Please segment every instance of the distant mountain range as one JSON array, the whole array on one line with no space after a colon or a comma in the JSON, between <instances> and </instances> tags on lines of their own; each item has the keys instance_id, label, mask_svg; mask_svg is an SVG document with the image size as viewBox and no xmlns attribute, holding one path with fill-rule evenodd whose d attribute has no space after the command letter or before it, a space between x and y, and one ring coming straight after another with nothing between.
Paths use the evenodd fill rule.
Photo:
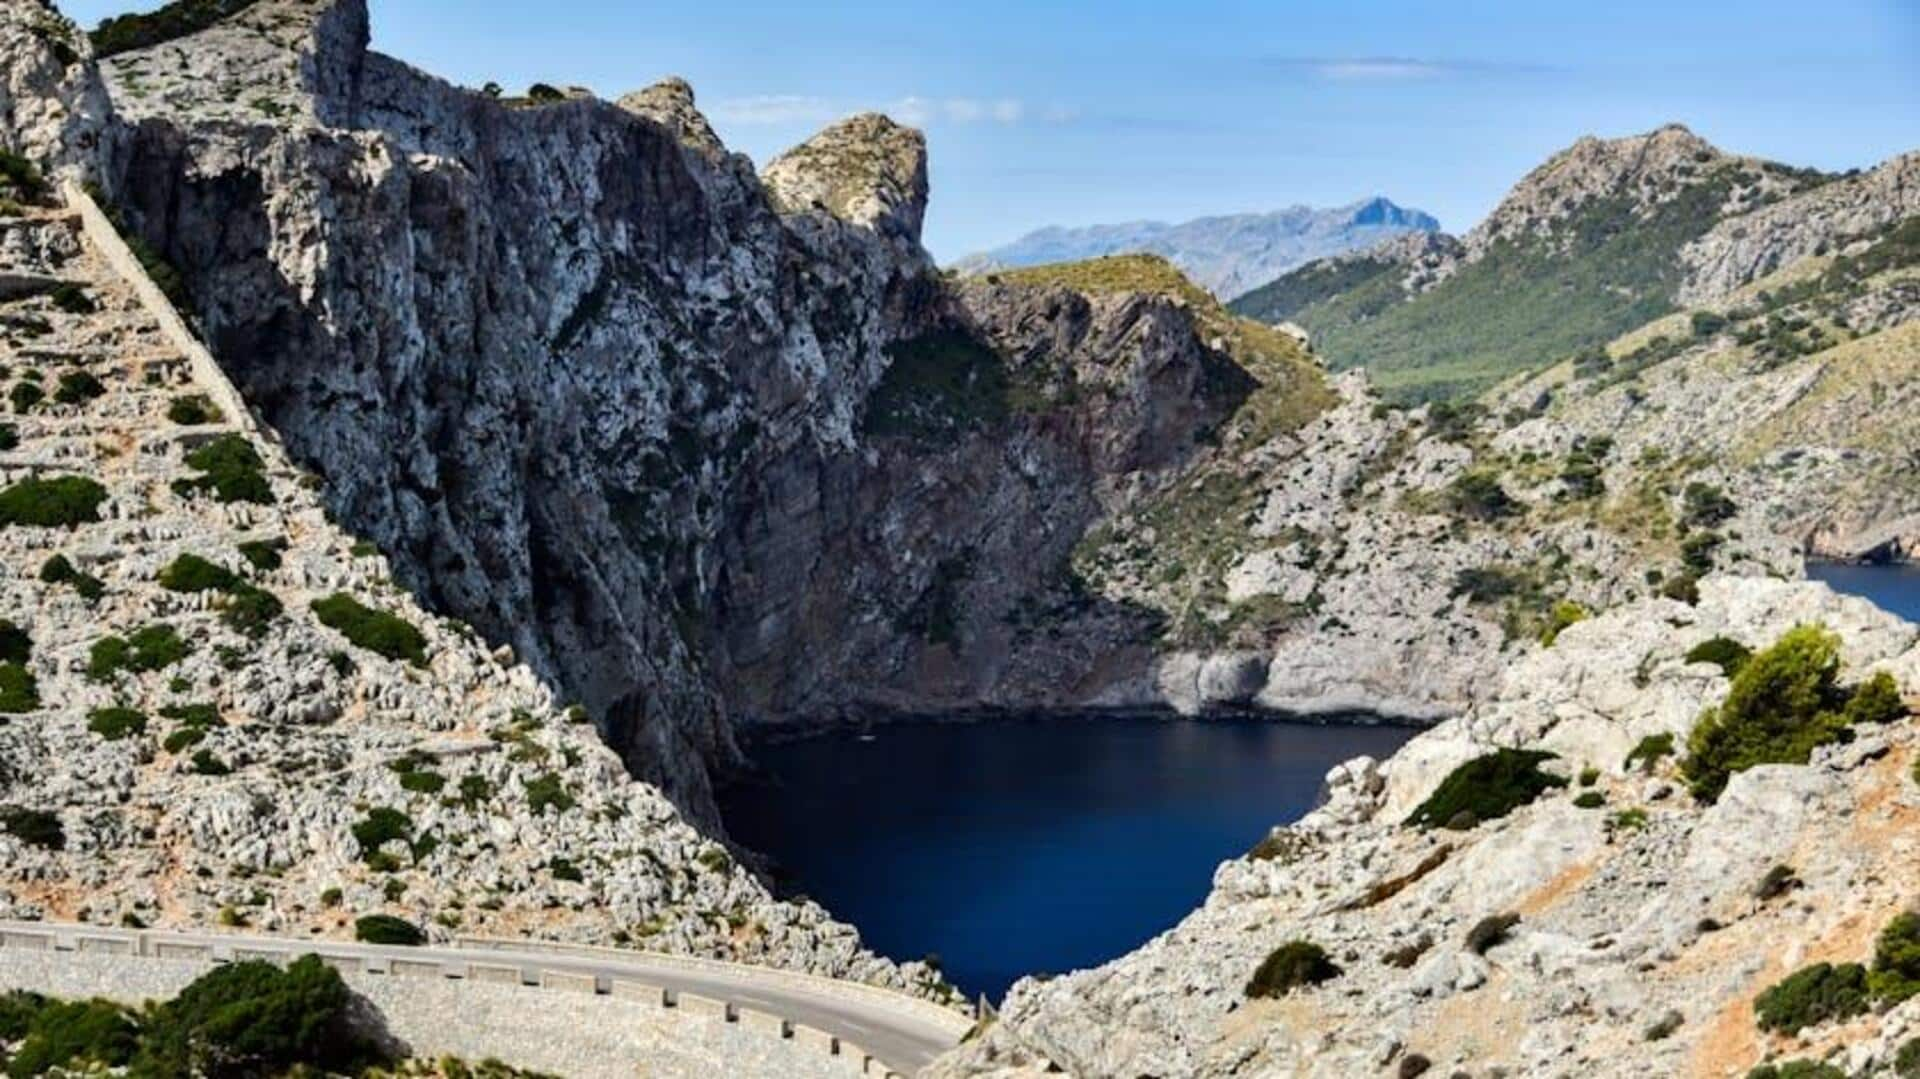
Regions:
<instances>
[{"instance_id":1,"label":"distant mountain range","mask_svg":"<svg viewBox=\"0 0 1920 1079\"><path fill-rule=\"evenodd\" d=\"M1272 212L1205 217L1177 224L1148 221L1074 228L1048 227L1028 234L1010 244L960 260L953 267L964 274L1068 261L1122 253L1151 253L1166 257L1199 284L1222 298L1231 298L1258 287L1309 261L1362 249L1409 232L1436 232L1441 224L1430 214L1401 206L1382 196L1333 209L1300 205Z\"/></svg>"}]
</instances>

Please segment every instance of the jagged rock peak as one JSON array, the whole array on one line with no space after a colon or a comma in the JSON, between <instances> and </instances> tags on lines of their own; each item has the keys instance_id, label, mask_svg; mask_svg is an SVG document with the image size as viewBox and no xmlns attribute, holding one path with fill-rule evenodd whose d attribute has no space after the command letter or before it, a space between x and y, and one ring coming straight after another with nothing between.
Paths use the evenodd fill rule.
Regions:
<instances>
[{"instance_id":1,"label":"jagged rock peak","mask_svg":"<svg viewBox=\"0 0 1920 1079\"><path fill-rule=\"evenodd\" d=\"M725 147L704 116L696 107L694 90L685 79L675 76L662 80L644 89L627 94L618 100L617 105L622 109L665 126L689 146L709 154L717 155L725 152Z\"/></svg>"},{"instance_id":2,"label":"jagged rock peak","mask_svg":"<svg viewBox=\"0 0 1920 1079\"><path fill-rule=\"evenodd\" d=\"M877 113L864 113L842 120L767 164L761 178L778 206L787 213L819 209L847 221L918 242L929 192L925 135Z\"/></svg>"},{"instance_id":3,"label":"jagged rock peak","mask_svg":"<svg viewBox=\"0 0 1920 1079\"><path fill-rule=\"evenodd\" d=\"M110 164L124 142L113 120L113 106L95 73L90 42L78 27L41 0L0 0L0 147L30 158L50 177L107 183L118 171Z\"/></svg>"},{"instance_id":4,"label":"jagged rock peak","mask_svg":"<svg viewBox=\"0 0 1920 1079\"><path fill-rule=\"evenodd\" d=\"M1587 135L1547 160L1515 185L1491 215L1464 238L1470 251L1479 252L1496 239L1544 232L1592 199L1619 196L1630 198L1645 206L1658 203L1717 164L1735 160L1681 124L1669 124L1646 134L1610 139Z\"/></svg>"}]
</instances>

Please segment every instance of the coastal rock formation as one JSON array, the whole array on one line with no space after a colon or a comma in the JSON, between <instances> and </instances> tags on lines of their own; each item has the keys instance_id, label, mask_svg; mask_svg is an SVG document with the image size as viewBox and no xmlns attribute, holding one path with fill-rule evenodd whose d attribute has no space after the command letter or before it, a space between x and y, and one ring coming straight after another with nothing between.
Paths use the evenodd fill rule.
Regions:
<instances>
[{"instance_id":1,"label":"coastal rock formation","mask_svg":"<svg viewBox=\"0 0 1920 1079\"><path fill-rule=\"evenodd\" d=\"M1819 751L1810 765L1764 765L1739 773L1714 805L1698 805L1674 776L1671 758L1636 756L1646 739L1678 738L1728 690L1721 668L1687 658L1696 645L1722 636L1761 648L1798 624L1823 623L1839 635L1846 680L1885 670L1920 698L1920 629L1817 585L1716 577L1703 582L1698 605L1642 600L1577 625L1506 671L1495 694L1468 714L1418 736L1389 761L1355 760L1331 773L1322 806L1243 857L1221 865L1205 906L1135 953L1095 970L1017 984L992 1028L939 1063L932 1075L1289 1075L1438 1074L1740 1074L1765 1057L1831 1057L1849 1074L1891 1066L1893 1052L1920 1031L1920 1011L1909 1006L1784 1038L1756 1028L1754 996L1806 963L1866 960L1881 927L1911 904L1920 882L1904 835L1920 801L1911 773L1920 734L1914 718L1860 730L1854 741ZM1500 747L1539 749L1566 785L1503 817L1464 830L1422 829L1403 822L1455 766ZM1290 939L1316 943L1339 970L1330 982L1251 1000L1246 987L1265 956Z\"/></svg>"}]
</instances>

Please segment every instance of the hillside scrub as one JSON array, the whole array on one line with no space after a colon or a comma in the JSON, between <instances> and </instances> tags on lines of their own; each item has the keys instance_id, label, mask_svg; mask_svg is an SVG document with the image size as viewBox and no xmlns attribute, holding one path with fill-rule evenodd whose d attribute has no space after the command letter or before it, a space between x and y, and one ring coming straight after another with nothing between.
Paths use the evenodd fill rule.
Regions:
<instances>
[{"instance_id":1,"label":"hillside scrub","mask_svg":"<svg viewBox=\"0 0 1920 1079\"><path fill-rule=\"evenodd\" d=\"M85 477L62 476L50 478L32 478L20 481L0 492L0 527L14 525L41 527L69 527L100 521L99 508L106 498L106 491L99 483Z\"/></svg>"},{"instance_id":2,"label":"hillside scrub","mask_svg":"<svg viewBox=\"0 0 1920 1079\"><path fill-rule=\"evenodd\" d=\"M196 33L252 5L256 0L176 0L156 10L143 13L131 13L106 19L89 35L97 58L103 59L122 53L147 48Z\"/></svg>"},{"instance_id":3,"label":"hillside scrub","mask_svg":"<svg viewBox=\"0 0 1920 1079\"><path fill-rule=\"evenodd\" d=\"M356 646L393 660L404 660L417 667L426 667L426 639L417 628L395 615L365 606L347 594L337 593L329 597L311 602L311 607L322 624L339 632Z\"/></svg>"},{"instance_id":4,"label":"hillside scrub","mask_svg":"<svg viewBox=\"0 0 1920 1079\"><path fill-rule=\"evenodd\" d=\"M1556 756L1550 753L1503 748L1466 762L1453 770L1424 802L1407 818L1406 824L1425 828L1442 827L1457 829L1504 817L1515 809L1528 804L1547 791L1567 786L1567 779L1541 771L1539 764Z\"/></svg>"},{"instance_id":5,"label":"hillside scrub","mask_svg":"<svg viewBox=\"0 0 1920 1079\"><path fill-rule=\"evenodd\" d=\"M243 436L227 433L186 454L185 462L188 466L201 472L201 476L174 480L172 487L182 498L209 492L221 503L247 503L270 505L274 501L269 483L263 473L264 463L252 446Z\"/></svg>"},{"instance_id":6,"label":"hillside scrub","mask_svg":"<svg viewBox=\"0 0 1920 1079\"><path fill-rule=\"evenodd\" d=\"M1244 989L1250 999L1276 998L1284 996L1294 990L1320 984L1341 975L1340 969L1332 963L1322 948L1311 942L1296 940L1285 943L1271 952L1255 971Z\"/></svg>"},{"instance_id":7,"label":"hillside scrub","mask_svg":"<svg viewBox=\"0 0 1920 1079\"><path fill-rule=\"evenodd\" d=\"M1703 713L1688 739L1688 755L1681 768L1696 798L1705 803L1716 800L1733 774L1762 763L1805 764L1816 747L1844 738L1856 716L1886 716L1885 687L1862 693L1846 690L1836 684L1840 666L1838 637L1819 625L1802 625L1786 633L1774 645L1752 657L1738 670L1724 703Z\"/></svg>"}]
</instances>

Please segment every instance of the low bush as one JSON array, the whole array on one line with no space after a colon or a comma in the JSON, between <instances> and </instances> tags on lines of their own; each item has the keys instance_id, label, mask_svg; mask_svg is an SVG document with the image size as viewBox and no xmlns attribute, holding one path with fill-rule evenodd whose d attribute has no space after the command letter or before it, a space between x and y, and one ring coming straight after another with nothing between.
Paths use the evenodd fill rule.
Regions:
<instances>
[{"instance_id":1,"label":"low bush","mask_svg":"<svg viewBox=\"0 0 1920 1079\"><path fill-rule=\"evenodd\" d=\"M55 288L49 295L50 302L57 309L66 313L78 315L88 315L97 312L98 308L82 286L72 283L65 283Z\"/></svg>"},{"instance_id":2,"label":"low bush","mask_svg":"<svg viewBox=\"0 0 1920 1079\"><path fill-rule=\"evenodd\" d=\"M89 714L88 729L107 741L119 741L142 734L147 730L148 717L138 710L124 707L114 707L95 710Z\"/></svg>"},{"instance_id":3,"label":"low bush","mask_svg":"<svg viewBox=\"0 0 1920 1079\"><path fill-rule=\"evenodd\" d=\"M182 554L161 570L158 580L162 587L174 592L193 593L208 591L230 591L242 582L237 575L221 566L191 554Z\"/></svg>"},{"instance_id":4,"label":"low bush","mask_svg":"<svg viewBox=\"0 0 1920 1079\"><path fill-rule=\"evenodd\" d=\"M1889 1003L1902 1002L1920 993L1920 915L1907 911L1893 918L1878 937L1869 979L1871 991L1877 1000Z\"/></svg>"},{"instance_id":5,"label":"low bush","mask_svg":"<svg viewBox=\"0 0 1920 1079\"><path fill-rule=\"evenodd\" d=\"M1920 1079L1920 1037L1915 1037L1902 1044L1896 1052L1893 1065L1894 1074L1900 1079Z\"/></svg>"},{"instance_id":6,"label":"low bush","mask_svg":"<svg viewBox=\"0 0 1920 1079\"><path fill-rule=\"evenodd\" d=\"M1780 897L1797 888L1802 887L1802 883L1791 866L1783 864L1776 864L1770 868L1753 889L1754 898L1766 902Z\"/></svg>"},{"instance_id":7,"label":"low bush","mask_svg":"<svg viewBox=\"0 0 1920 1079\"><path fill-rule=\"evenodd\" d=\"M1573 803L1577 808L1586 809L1595 809L1603 807L1606 803L1605 797L1600 791L1582 791L1573 799Z\"/></svg>"},{"instance_id":8,"label":"low bush","mask_svg":"<svg viewBox=\"0 0 1920 1079\"><path fill-rule=\"evenodd\" d=\"M63 828L57 815L51 812L15 806L0 807L0 829L29 845L56 851L64 849L65 839Z\"/></svg>"},{"instance_id":9,"label":"low bush","mask_svg":"<svg viewBox=\"0 0 1920 1079\"><path fill-rule=\"evenodd\" d=\"M46 394L43 388L35 382L21 381L14 384L9 391L9 402L14 412L18 414L28 413L45 399Z\"/></svg>"},{"instance_id":10,"label":"low bush","mask_svg":"<svg viewBox=\"0 0 1920 1079\"><path fill-rule=\"evenodd\" d=\"M122 53L146 48L180 38L210 27L217 22L250 6L256 0L174 0L152 11L126 14L106 19L89 35L97 58L103 59Z\"/></svg>"},{"instance_id":11,"label":"low bush","mask_svg":"<svg viewBox=\"0 0 1920 1079\"><path fill-rule=\"evenodd\" d=\"M1470 929L1464 939L1465 946L1475 954L1482 955L1508 938L1512 929L1520 923L1521 919L1517 913L1504 912L1483 918Z\"/></svg>"},{"instance_id":12,"label":"low bush","mask_svg":"<svg viewBox=\"0 0 1920 1079\"><path fill-rule=\"evenodd\" d=\"M1905 717L1909 713L1891 673L1880 671L1856 688L1850 695L1842 712L1844 720L1851 725L1889 723Z\"/></svg>"},{"instance_id":13,"label":"low bush","mask_svg":"<svg viewBox=\"0 0 1920 1079\"><path fill-rule=\"evenodd\" d=\"M199 426L218 423L225 418L222 411L205 395L187 395L173 398L169 405L167 416L170 421L181 426Z\"/></svg>"},{"instance_id":14,"label":"low bush","mask_svg":"<svg viewBox=\"0 0 1920 1079\"><path fill-rule=\"evenodd\" d=\"M35 203L47 197L50 192L46 180L35 163L20 153L0 148L0 194L20 202Z\"/></svg>"},{"instance_id":15,"label":"low bush","mask_svg":"<svg viewBox=\"0 0 1920 1079\"><path fill-rule=\"evenodd\" d=\"M70 527L100 521L99 508L106 498L106 491L99 483L84 477L61 476L49 478L32 478L20 481L0 492L0 526Z\"/></svg>"},{"instance_id":16,"label":"low bush","mask_svg":"<svg viewBox=\"0 0 1920 1079\"><path fill-rule=\"evenodd\" d=\"M1497 819L1534 800L1547 791L1568 785L1566 779L1541 771L1538 765L1555 757L1551 753L1502 748L1456 767L1407 819L1406 824L1424 827L1451 827L1465 814L1476 823Z\"/></svg>"},{"instance_id":17,"label":"low bush","mask_svg":"<svg viewBox=\"0 0 1920 1079\"><path fill-rule=\"evenodd\" d=\"M1871 1001L1866 968L1856 963L1841 964L1819 963L1797 971L1760 994L1753 1002L1759 1029L1791 1035L1806 1027L1862 1014L1869 1010Z\"/></svg>"},{"instance_id":18,"label":"low bush","mask_svg":"<svg viewBox=\"0 0 1920 1079\"><path fill-rule=\"evenodd\" d=\"M1296 989L1320 984L1339 976L1341 971L1319 946L1308 941L1294 940L1281 945L1268 955L1251 976L1245 988L1245 995L1252 999L1278 998Z\"/></svg>"},{"instance_id":19,"label":"low bush","mask_svg":"<svg viewBox=\"0 0 1920 1079\"><path fill-rule=\"evenodd\" d=\"M0 662L19 664L26 664L32 656L32 642L28 634L9 620L0 619Z\"/></svg>"},{"instance_id":20,"label":"low bush","mask_svg":"<svg viewBox=\"0 0 1920 1079\"><path fill-rule=\"evenodd\" d=\"M175 480L172 486L176 493L186 497L209 492L221 503L250 503L268 505L274 501L270 485L263 472L264 463L247 439L239 434L227 434L213 440L187 454L185 463L204 474L197 477Z\"/></svg>"},{"instance_id":21,"label":"low bush","mask_svg":"<svg viewBox=\"0 0 1920 1079\"><path fill-rule=\"evenodd\" d=\"M143 672L158 671L184 658L190 651L190 647L170 625L156 623L136 631L127 637L110 636L95 642L90 651L88 673L95 681L108 681L121 671Z\"/></svg>"},{"instance_id":22,"label":"low bush","mask_svg":"<svg viewBox=\"0 0 1920 1079\"><path fill-rule=\"evenodd\" d=\"M36 711L41 707L37 679L23 663L9 661L0 663L0 715L19 715Z\"/></svg>"},{"instance_id":23,"label":"low bush","mask_svg":"<svg viewBox=\"0 0 1920 1079\"><path fill-rule=\"evenodd\" d=\"M1687 663L1711 663L1720 667L1728 679L1734 677L1752 656L1751 650L1739 642L1726 637L1714 637L1695 646L1687 652L1684 658Z\"/></svg>"},{"instance_id":24,"label":"low bush","mask_svg":"<svg viewBox=\"0 0 1920 1079\"><path fill-rule=\"evenodd\" d=\"M54 396L56 403L72 405L79 404L99 398L106 393L106 388L95 375L83 370L72 370L61 373Z\"/></svg>"},{"instance_id":25,"label":"low bush","mask_svg":"<svg viewBox=\"0 0 1920 1079\"><path fill-rule=\"evenodd\" d=\"M1736 514L1737 508L1721 489L1710 484L1695 482L1688 484L1684 492L1682 522L1688 529L1711 529L1724 523Z\"/></svg>"},{"instance_id":26,"label":"low bush","mask_svg":"<svg viewBox=\"0 0 1920 1079\"><path fill-rule=\"evenodd\" d=\"M99 579L79 570L63 555L54 555L43 565L38 576L43 583L71 585L82 598L92 601L104 596L105 586Z\"/></svg>"},{"instance_id":27,"label":"low bush","mask_svg":"<svg viewBox=\"0 0 1920 1079\"><path fill-rule=\"evenodd\" d=\"M355 925L356 940L381 945L418 946L426 942L425 932L411 923L397 917L381 914L374 914L357 919Z\"/></svg>"},{"instance_id":28,"label":"low bush","mask_svg":"<svg viewBox=\"0 0 1920 1079\"><path fill-rule=\"evenodd\" d=\"M554 808L557 813L563 813L574 807L575 801L558 775L553 773L545 773L526 783L526 796L529 809L534 816L541 816L548 807Z\"/></svg>"},{"instance_id":29,"label":"low bush","mask_svg":"<svg viewBox=\"0 0 1920 1079\"><path fill-rule=\"evenodd\" d=\"M1508 494L1495 475L1482 471L1464 473L1450 484L1447 493L1448 506L1457 514L1473 520L1488 521L1514 516L1522 512L1524 507Z\"/></svg>"},{"instance_id":30,"label":"low bush","mask_svg":"<svg viewBox=\"0 0 1920 1079\"><path fill-rule=\"evenodd\" d=\"M219 777L230 775L233 769L229 764L208 750L201 749L190 758L190 768L194 774L211 777Z\"/></svg>"},{"instance_id":31,"label":"low bush","mask_svg":"<svg viewBox=\"0 0 1920 1079\"><path fill-rule=\"evenodd\" d=\"M409 816L399 810L388 807L377 807L370 810L364 818L352 827L351 833L360 848L362 860L371 860L386 843L398 840L410 844L413 840L413 822Z\"/></svg>"},{"instance_id":32,"label":"low bush","mask_svg":"<svg viewBox=\"0 0 1920 1079\"><path fill-rule=\"evenodd\" d=\"M399 780L401 787L409 792L427 794L437 794L445 787L447 780L442 773L424 770L414 770L401 773Z\"/></svg>"},{"instance_id":33,"label":"low bush","mask_svg":"<svg viewBox=\"0 0 1920 1079\"><path fill-rule=\"evenodd\" d=\"M1683 573L1667 580L1660 588L1660 595L1665 598L1684 603L1691 606L1699 604L1700 599L1698 577L1690 573Z\"/></svg>"},{"instance_id":34,"label":"low bush","mask_svg":"<svg viewBox=\"0 0 1920 1079\"><path fill-rule=\"evenodd\" d=\"M312 609L323 625L336 630L357 646L393 660L404 660L418 667L426 666L426 639L414 626L395 615L367 607L345 593L338 593L324 599L312 601Z\"/></svg>"},{"instance_id":35,"label":"low bush","mask_svg":"<svg viewBox=\"0 0 1920 1079\"><path fill-rule=\"evenodd\" d=\"M283 614L284 606L274 594L250 584L240 583L232 590L221 605L222 622L237 632L257 638L265 634L273 622Z\"/></svg>"},{"instance_id":36,"label":"low bush","mask_svg":"<svg viewBox=\"0 0 1920 1079\"><path fill-rule=\"evenodd\" d=\"M244 542L238 545L238 550L251 566L258 570L267 571L279 569L283 563L282 554L287 548L287 541L277 538L270 540Z\"/></svg>"},{"instance_id":37,"label":"low bush","mask_svg":"<svg viewBox=\"0 0 1920 1079\"><path fill-rule=\"evenodd\" d=\"M1808 625L1789 630L1777 643L1750 659L1735 677L1725 702L1703 714L1688 739L1689 753L1681 768L1696 798L1703 802L1715 801L1733 774L1762 763L1806 763L1814 748L1840 738L1847 727L1843 711L1849 695L1838 687L1839 647L1838 638L1820 626Z\"/></svg>"}]
</instances>

